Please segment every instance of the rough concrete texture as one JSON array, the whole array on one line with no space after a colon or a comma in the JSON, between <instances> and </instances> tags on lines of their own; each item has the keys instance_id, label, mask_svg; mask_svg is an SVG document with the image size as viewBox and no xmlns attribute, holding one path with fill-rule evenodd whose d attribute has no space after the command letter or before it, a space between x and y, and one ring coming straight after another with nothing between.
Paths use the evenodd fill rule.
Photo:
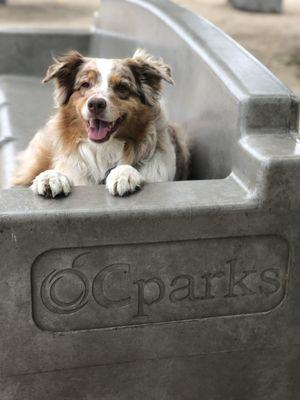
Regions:
<instances>
[{"instance_id":1,"label":"rough concrete texture","mask_svg":"<svg viewBox=\"0 0 300 400\"><path fill-rule=\"evenodd\" d=\"M278 13L282 12L282 0L229 0L230 3L235 7L242 10L259 12L263 12L267 13L274 12Z\"/></svg>"},{"instance_id":2,"label":"rough concrete texture","mask_svg":"<svg viewBox=\"0 0 300 400\"><path fill-rule=\"evenodd\" d=\"M0 157L2 182L6 180L14 153L25 145L39 125L51 112L51 89L43 89L39 83L52 48L61 49L77 43L92 56L119 57L130 55L136 47L141 46L162 57L172 65L176 86L165 91L171 116L185 127L191 139L193 158L193 181L146 184L142 191L128 198L115 198L109 195L103 186L77 187L68 198L49 200L35 196L27 188L0 190L0 318L0 400L158 400L294 400L299 398L300 366L299 264L300 260L300 152L298 134L299 101L278 79L233 41L206 21L164 0L104 0L92 36L83 32L16 31L0 32Z\"/></svg>"}]
</instances>

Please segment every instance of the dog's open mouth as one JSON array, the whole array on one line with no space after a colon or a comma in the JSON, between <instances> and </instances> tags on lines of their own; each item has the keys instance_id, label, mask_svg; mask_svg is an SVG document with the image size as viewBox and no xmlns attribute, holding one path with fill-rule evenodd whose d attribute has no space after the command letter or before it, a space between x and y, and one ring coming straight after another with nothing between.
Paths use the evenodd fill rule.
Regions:
<instances>
[{"instance_id":1,"label":"dog's open mouth","mask_svg":"<svg viewBox=\"0 0 300 400\"><path fill-rule=\"evenodd\" d=\"M90 119L88 122L88 136L90 140L97 142L103 142L107 140L108 140L112 133L114 133L118 128L125 118L125 116L123 116L112 122L106 121L99 119Z\"/></svg>"}]
</instances>

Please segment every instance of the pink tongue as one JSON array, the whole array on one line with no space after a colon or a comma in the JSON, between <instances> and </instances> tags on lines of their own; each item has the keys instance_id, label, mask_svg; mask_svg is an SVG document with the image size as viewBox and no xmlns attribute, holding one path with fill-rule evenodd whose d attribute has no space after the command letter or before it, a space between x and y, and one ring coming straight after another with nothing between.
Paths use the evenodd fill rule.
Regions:
<instances>
[{"instance_id":1,"label":"pink tongue","mask_svg":"<svg viewBox=\"0 0 300 400\"><path fill-rule=\"evenodd\" d=\"M104 122L100 121L97 123L96 123L93 121L92 120L88 129L88 135L91 140L99 141L105 139L107 135L110 130L108 124Z\"/></svg>"}]
</instances>

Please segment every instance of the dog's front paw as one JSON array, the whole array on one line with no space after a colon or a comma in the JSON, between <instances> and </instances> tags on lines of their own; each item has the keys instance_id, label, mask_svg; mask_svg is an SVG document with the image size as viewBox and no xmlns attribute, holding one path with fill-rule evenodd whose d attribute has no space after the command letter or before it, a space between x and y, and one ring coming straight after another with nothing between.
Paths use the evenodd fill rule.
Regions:
<instances>
[{"instance_id":1,"label":"dog's front paw","mask_svg":"<svg viewBox=\"0 0 300 400\"><path fill-rule=\"evenodd\" d=\"M114 168L109 174L106 180L106 187L111 194L115 196L123 196L127 194L132 193L141 188L144 183L144 179L141 175L136 169L129 165L121 165Z\"/></svg>"},{"instance_id":2,"label":"dog's front paw","mask_svg":"<svg viewBox=\"0 0 300 400\"><path fill-rule=\"evenodd\" d=\"M38 175L34 180L30 188L35 193L42 196L49 198L54 198L58 196L67 196L71 191L71 184L68 178L64 175L54 170L46 170Z\"/></svg>"}]
</instances>

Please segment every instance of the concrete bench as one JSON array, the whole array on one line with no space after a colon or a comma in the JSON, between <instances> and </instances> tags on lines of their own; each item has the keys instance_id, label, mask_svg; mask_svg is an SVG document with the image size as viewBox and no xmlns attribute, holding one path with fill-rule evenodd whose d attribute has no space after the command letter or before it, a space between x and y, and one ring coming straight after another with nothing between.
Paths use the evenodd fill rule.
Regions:
<instances>
[{"instance_id":1,"label":"concrete bench","mask_svg":"<svg viewBox=\"0 0 300 400\"><path fill-rule=\"evenodd\" d=\"M77 187L67 199L49 200L34 196L29 189L1 189L0 194L0 305L1 327L0 334L0 400L117 400L121 399L214 400L267 400L298 399L300 387L299 337L300 329L300 274L298 266L300 259L300 149L298 139L298 99L262 65L222 32L206 21L166 0L102 0L100 14L91 33L80 32L4 31L0 33L0 72L1 180L3 188L7 185L13 154L22 148L51 111L51 90L38 84L53 52L74 48L94 56L119 57L130 55L139 46L165 58L173 67L176 86L167 90L168 108L173 119L183 124L191 137L193 158L191 181L150 184L135 195L124 199L111 197L102 185L91 187Z\"/></svg>"}]
</instances>

